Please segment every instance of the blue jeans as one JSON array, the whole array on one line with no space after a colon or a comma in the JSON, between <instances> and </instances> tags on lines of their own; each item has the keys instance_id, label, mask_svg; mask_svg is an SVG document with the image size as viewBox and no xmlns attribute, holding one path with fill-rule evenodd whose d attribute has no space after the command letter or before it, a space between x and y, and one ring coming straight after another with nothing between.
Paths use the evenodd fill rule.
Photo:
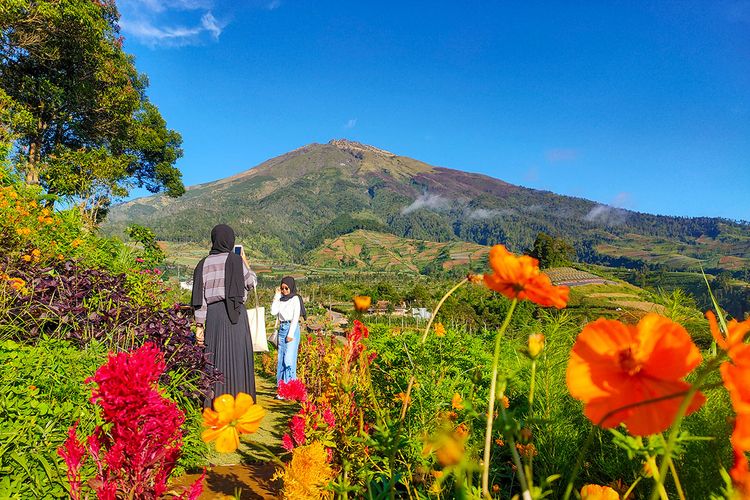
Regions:
<instances>
[{"instance_id":1,"label":"blue jeans","mask_svg":"<svg viewBox=\"0 0 750 500\"><path fill-rule=\"evenodd\" d=\"M286 342L286 338L289 333L290 327L290 323L281 323L279 326L278 337L279 341L278 354L277 377L277 384L281 381L287 382L296 379L296 371L299 343L300 345L300 333L299 324L294 325L294 340L291 342Z\"/></svg>"}]
</instances>

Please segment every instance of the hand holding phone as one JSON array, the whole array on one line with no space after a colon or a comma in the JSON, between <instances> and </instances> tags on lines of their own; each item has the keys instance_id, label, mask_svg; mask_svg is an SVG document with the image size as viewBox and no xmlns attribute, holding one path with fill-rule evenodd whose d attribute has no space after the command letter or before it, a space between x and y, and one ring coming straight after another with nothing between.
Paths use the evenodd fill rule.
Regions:
<instances>
[{"instance_id":1,"label":"hand holding phone","mask_svg":"<svg viewBox=\"0 0 750 500\"><path fill-rule=\"evenodd\" d=\"M236 254L241 256L244 254L244 250L242 245L235 245L233 251Z\"/></svg>"}]
</instances>

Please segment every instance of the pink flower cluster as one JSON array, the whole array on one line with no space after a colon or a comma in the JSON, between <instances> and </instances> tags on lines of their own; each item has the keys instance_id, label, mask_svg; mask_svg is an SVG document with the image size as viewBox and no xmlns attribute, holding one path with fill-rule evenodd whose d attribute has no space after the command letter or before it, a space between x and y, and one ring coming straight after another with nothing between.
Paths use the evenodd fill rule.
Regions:
<instances>
[{"instance_id":1,"label":"pink flower cluster","mask_svg":"<svg viewBox=\"0 0 750 500\"><path fill-rule=\"evenodd\" d=\"M278 395L288 400L305 401L307 397L307 392L305 384L300 379L295 379L288 382L280 381L278 388Z\"/></svg>"},{"instance_id":2,"label":"pink flower cluster","mask_svg":"<svg viewBox=\"0 0 750 500\"><path fill-rule=\"evenodd\" d=\"M80 499L81 485L80 469L88 454L97 467L96 490L98 499L115 499L119 497L154 499L165 493L167 480L179 457L182 444L181 427L185 420L183 412L158 389L157 381L165 369L164 357L160 350L150 342L135 351L109 356L108 360L86 383L93 382L97 385L92 391L91 402L101 407L103 419L110 425L97 427L92 435L87 438L85 447L76 434L76 425L70 428L68 438L57 453L66 461L68 479L71 486L71 497L76 500ZM202 477L179 498L196 499L202 491Z\"/></svg>"},{"instance_id":3,"label":"pink flower cluster","mask_svg":"<svg viewBox=\"0 0 750 500\"><path fill-rule=\"evenodd\" d=\"M302 406L298 414L292 417L289 424L291 434L285 434L282 439L283 447L290 451L296 446L305 444L307 437L306 429L316 431L323 425L329 430L333 430L336 425L336 420L330 406L327 402L316 404L306 399L307 394L305 384L299 380L293 380L287 384L281 383L279 387L279 394L283 397L300 401Z\"/></svg>"}]
</instances>

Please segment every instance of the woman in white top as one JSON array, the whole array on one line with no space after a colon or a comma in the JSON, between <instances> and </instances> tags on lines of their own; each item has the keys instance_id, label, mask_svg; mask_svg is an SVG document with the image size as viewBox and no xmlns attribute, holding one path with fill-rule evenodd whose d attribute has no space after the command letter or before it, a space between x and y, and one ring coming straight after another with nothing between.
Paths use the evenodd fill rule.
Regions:
<instances>
[{"instance_id":1,"label":"woman in white top","mask_svg":"<svg viewBox=\"0 0 750 500\"><path fill-rule=\"evenodd\" d=\"M271 308L271 313L276 316L279 321L278 337L279 341L278 350L277 384L282 381L287 382L296 379L296 370L298 351L301 336L299 324L300 317L306 318L306 313L302 299L297 293L295 281L290 275L282 278L280 287L276 291Z\"/></svg>"}]
</instances>

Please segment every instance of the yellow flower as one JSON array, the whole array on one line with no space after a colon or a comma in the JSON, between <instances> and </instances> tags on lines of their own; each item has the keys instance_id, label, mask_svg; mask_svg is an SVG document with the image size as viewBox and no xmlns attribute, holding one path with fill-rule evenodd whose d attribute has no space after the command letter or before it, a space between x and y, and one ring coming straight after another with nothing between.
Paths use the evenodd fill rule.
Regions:
<instances>
[{"instance_id":1,"label":"yellow flower","mask_svg":"<svg viewBox=\"0 0 750 500\"><path fill-rule=\"evenodd\" d=\"M31 255L26 255L28 254L24 255L20 258L26 262L30 262L32 259Z\"/></svg>"},{"instance_id":2,"label":"yellow flower","mask_svg":"<svg viewBox=\"0 0 750 500\"><path fill-rule=\"evenodd\" d=\"M23 236L27 236L31 233L31 229L29 228L18 228L16 231L18 235Z\"/></svg>"},{"instance_id":3,"label":"yellow flower","mask_svg":"<svg viewBox=\"0 0 750 500\"><path fill-rule=\"evenodd\" d=\"M26 283L23 279L13 277L15 278L8 278L7 280L12 288L16 290L20 290L24 288L26 284Z\"/></svg>"},{"instance_id":4,"label":"yellow flower","mask_svg":"<svg viewBox=\"0 0 750 500\"><path fill-rule=\"evenodd\" d=\"M434 327L435 331L435 335L438 337L443 337L447 331L442 323L438 322L439 323L436 323Z\"/></svg>"},{"instance_id":5,"label":"yellow flower","mask_svg":"<svg viewBox=\"0 0 750 500\"><path fill-rule=\"evenodd\" d=\"M247 434L256 432L266 412L262 407L255 404L251 396L242 392L237 395L236 401L232 395L225 394L214 399L213 405L214 409L206 408L203 413L203 425L208 428L202 432L201 437L204 442L216 441L216 451L224 453L235 451L239 445L239 434Z\"/></svg>"},{"instance_id":6,"label":"yellow flower","mask_svg":"<svg viewBox=\"0 0 750 500\"><path fill-rule=\"evenodd\" d=\"M462 401L463 401L461 396L457 393L455 393L452 398L452 407L457 410L460 410L464 408Z\"/></svg>"},{"instance_id":7,"label":"yellow flower","mask_svg":"<svg viewBox=\"0 0 750 500\"><path fill-rule=\"evenodd\" d=\"M367 311L371 304L371 296L357 296L353 297L354 306L355 310L362 312Z\"/></svg>"},{"instance_id":8,"label":"yellow flower","mask_svg":"<svg viewBox=\"0 0 750 500\"><path fill-rule=\"evenodd\" d=\"M530 335L528 339L528 352L529 356L532 360L538 357L541 352L544 348L545 344L545 336L540 333Z\"/></svg>"},{"instance_id":9,"label":"yellow flower","mask_svg":"<svg viewBox=\"0 0 750 500\"><path fill-rule=\"evenodd\" d=\"M591 484L587 484L581 490L580 495L582 500L619 500L619 496L616 491L609 487Z\"/></svg>"},{"instance_id":10,"label":"yellow flower","mask_svg":"<svg viewBox=\"0 0 750 500\"><path fill-rule=\"evenodd\" d=\"M82 240L81 240L77 238L71 241L71 246L72 248L76 248L82 244Z\"/></svg>"},{"instance_id":11,"label":"yellow flower","mask_svg":"<svg viewBox=\"0 0 750 500\"><path fill-rule=\"evenodd\" d=\"M37 259L40 257L41 253L39 249L35 249L30 253L32 253L32 257L35 259Z\"/></svg>"},{"instance_id":12,"label":"yellow flower","mask_svg":"<svg viewBox=\"0 0 750 500\"><path fill-rule=\"evenodd\" d=\"M309 445L296 447L292 452L292 458L290 463L286 464L283 470L278 472L273 478L283 478L285 498L304 500L324 498L325 493L324 489L334 476L334 472L328 461L328 454L322 444L318 441L314 441Z\"/></svg>"},{"instance_id":13,"label":"yellow flower","mask_svg":"<svg viewBox=\"0 0 750 500\"><path fill-rule=\"evenodd\" d=\"M394 397L394 401L399 402L403 404L410 404L411 400L411 396L407 397L406 393L402 392L400 392Z\"/></svg>"}]
</instances>

